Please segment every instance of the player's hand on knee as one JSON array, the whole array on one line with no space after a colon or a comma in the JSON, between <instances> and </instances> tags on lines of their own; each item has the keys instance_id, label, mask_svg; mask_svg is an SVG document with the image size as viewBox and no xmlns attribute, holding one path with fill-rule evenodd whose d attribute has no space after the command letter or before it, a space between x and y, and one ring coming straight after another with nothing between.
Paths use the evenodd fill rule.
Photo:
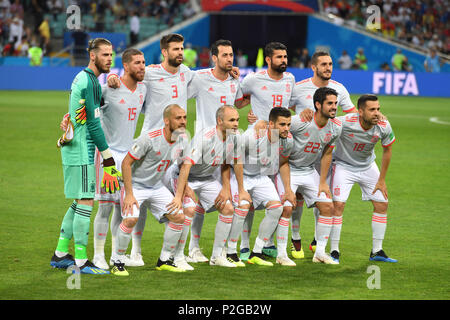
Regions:
<instances>
[{"instance_id":1,"label":"player's hand on knee","mask_svg":"<svg viewBox=\"0 0 450 320\"><path fill-rule=\"evenodd\" d=\"M184 197L182 198L186 198L186 197L191 199L195 202L197 202L196 199L197 198L195 192L190 187L186 185L184 193Z\"/></svg>"},{"instance_id":2,"label":"player's hand on knee","mask_svg":"<svg viewBox=\"0 0 450 320\"><path fill-rule=\"evenodd\" d=\"M247 201L247 203L251 205L252 204L252 200L250 194L245 190L240 190L239 193L239 204L238 204L240 207L243 201Z\"/></svg>"},{"instance_id":3,"label":"player's hand on knee","mask_svg":"<svg viewBox=\"0 0 450 320\"><path fill-rule=\"evenodd\" d=\"M332 197L332 195L329 187L328 184L324 183L320 183L319 186L319 190L317 196L321 196L320 195L322 192L326 194L326 197L331 199Z\"/></svg>"},{"instance_id":4,"label":"player's hand on knee","mask_svg":"<svg viewBox=\"0 0 450 320\"><path fill-rule=\"evenodd\" d=\"M107 83L108 87L113 88L115 89L120 87L120 81L118 75L114 74L110 74L107 79Z\"/></svg>"},{"instance_id":5,"label":"player's hand on knee","mask_svg":"<svg viewBox=\"0 0 450 320\"><path fill-rule=\"evenodd\" d=\"M380 179L375 186L375 187L372 193L373 195L378 190L382 193L386 201L387 199L388 201L388 195L387 188L386 184L384 180L380 181Z\"/></svg>"},{"instance_id":6,"label":"player's hand on knee","mask_svg":"<svg viewBox=\"0 0 450 320\"><path fill-rule=\"evenodd\" d=\"M223 210L224 207L228 200L229 201L231 202L231 194L229 190L225 188L222 188L222 189L217 197L216 196L215 203L215 207L219 210Z\"/></svg>"},{"instance_id":7,"label":"player's hand on knee","mask_svg":"<svg viewBox=\"0 0 450 320\"><path fill-rule=\"evenodd\" d=\"M133 194L126 194L123 203L123 207L122 212L123 210L123 216L125 217L133 214L133 206L136 206L137 209L139 209L139 205Z\"/></svg>"},{"instance_id":8,"label":"player's hand on knee","mask_svg":"<svg viewBox=\"0 0 450 320\"><path fill-rule=\"evenodd\" d=\"M179 211L183 209L182 204L182 200L177 197L174 197L172 201L166 206L167 210L167 213L173 215L173 214L177 214Z\"/></svg>"},{"instance_id":9,"label":"player's hand on knee","mask_svg":"<svg viewBox=\"0 0 450 320\"><path fill-rule=\"evenodd\" d=\"M296 196L292 190L288 190L290 191L286 191L284 195L283 194L281 201L283 205L286 201L289 201L292 205L293 209L295 209L297 201L296 198Z\"/></svg>"}]
</instances>

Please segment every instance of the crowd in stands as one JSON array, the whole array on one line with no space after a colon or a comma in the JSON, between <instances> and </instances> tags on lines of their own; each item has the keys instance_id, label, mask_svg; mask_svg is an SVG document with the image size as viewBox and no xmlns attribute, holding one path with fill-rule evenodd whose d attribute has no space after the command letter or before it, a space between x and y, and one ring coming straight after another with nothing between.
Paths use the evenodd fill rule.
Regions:
<instances>
[{"instance_id":1,"label":"crowd in stands","mask_svg":"<svg viewBox=\"0 0 450 320\"><path fill-rule=\"evenodd\" d=\"M102 0L97 1L85 0L0 0L0 56L29 56L28 50L33 46L40 47L43 55L48 55L52 52L51 41L58 30L58 37L62 36L63 31L52 28L52 21L65 21L67 6L76 5L80 8L81 17L91 16L95 24L89 27L81 26L85 31L104 32L112 32L110 26L105 26L105 16L112 16L113 20L106 23L113 25L120 24L129 26L130 34L130 44L136 43L139 39L140 26L139 19L143 17L152 17L165 26L169 27L176 23L175 18L180 17L185 20L196 13L187 0L114 0L110 1ZM65 22L57 28L64 29Z\"/></svg>"},{"instance_id":2,"label":"crowd in stands","mask_svg":"<svg viewBox=\"0 0 450 320\"><path fill-rule=\"evenodd\" d=\"M372 5L376 5L381 13L380 21L380 25L370 31L378 32L394 40L403 42L419 49L432 49L444 54L450 54L450 24L449 19L450 9L448 0L340 0L323 0L323 9L325 13L332 14L341 18L351 24L366 27L366 23L368 18L373 12L367 12L367 8Z\"/></svg>"}]
</instances>

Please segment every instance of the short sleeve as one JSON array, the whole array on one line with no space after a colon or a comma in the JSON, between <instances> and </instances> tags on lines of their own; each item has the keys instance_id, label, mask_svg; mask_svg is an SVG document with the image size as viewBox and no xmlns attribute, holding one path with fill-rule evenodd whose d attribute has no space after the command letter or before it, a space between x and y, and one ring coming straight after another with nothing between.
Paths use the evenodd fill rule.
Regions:
<instances>
[{"instance_id":1,"label":"short sleeve","mask_svg":"<svg viewBox=\"0 0 450 320\"><path fill-rule=\"evenodd\" d=\"M378 124L380 125L382 129L382 133L381 142L383 147L387 147L393 144L396 139L395 136L394 132L389 122L390 121L383 121Z\"/></svg>"}]
</instances>

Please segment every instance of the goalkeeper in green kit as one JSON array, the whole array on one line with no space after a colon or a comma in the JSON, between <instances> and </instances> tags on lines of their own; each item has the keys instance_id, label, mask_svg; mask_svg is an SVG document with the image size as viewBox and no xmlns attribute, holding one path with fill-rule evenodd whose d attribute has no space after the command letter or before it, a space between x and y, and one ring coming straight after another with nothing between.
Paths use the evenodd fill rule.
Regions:
<instances>
[{"instance_id":1,"label":"goalkeeper in green kit","mask_svg":"<svg viewBox=\"0 0 450 320\"><path fill-rule=\"evenodd\" d=\"M57 145L61 150L64 178L64 190L66 198L75 199L66 213L62 222L59 240L54 254L49 265L55 268L67 268L75 264L79 269L81 273L92 274L106 274L110 272L100 269L88 260L86 250L90 225L90 217L94 203L96 177L94 165L95 148L99 149L103 159L103 168L104 172L102 184L106 191L113 193L119 189L119 178L121 174L115 167L115 163L101 127L100 118L100 106L102 95L101 87L97 78L102 73L109 73L112 60L112 45L107 39L97 38L89 41L88 51L90 60L88 67L77 74L72 84L69 105L69 112L66 116L71 117L65 133L58 141ZM69 244L73 236L75 247L75 257L69 254Z\"/></svg>"}]
</instances>

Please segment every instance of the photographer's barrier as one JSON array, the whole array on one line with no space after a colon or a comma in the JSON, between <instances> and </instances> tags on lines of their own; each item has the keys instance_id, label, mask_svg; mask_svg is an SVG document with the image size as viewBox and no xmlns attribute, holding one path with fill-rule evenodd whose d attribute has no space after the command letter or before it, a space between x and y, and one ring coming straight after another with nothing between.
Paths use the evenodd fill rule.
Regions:
<instances>
[{"instance_id":1,"label":"photographer's barrier","mask_svg":"<svg viewBox=\"0 0 450 320\"><path fill-rule=\"evenodd\" d=\"M354 94L371 93L383 95L414 96L443 97L450 97L450 92L448 83L450 83L450 73L421 73L389 72L350 71L334 70L332 79L341 83L345 86L350 93ZM0 90L70 90L71 83L77 73L84 68L78 67L39 67L17 66L0 66ZM292 73L298 82L312 76L312 71L308 69L287 68ZM254 68L241 69L241 79L248 73L255 71ZM111 72L121 75L123 70L115 67ZM107 75L104 74L99 77L100 82L104 84Z\"/></svg>"}]
</instances>

